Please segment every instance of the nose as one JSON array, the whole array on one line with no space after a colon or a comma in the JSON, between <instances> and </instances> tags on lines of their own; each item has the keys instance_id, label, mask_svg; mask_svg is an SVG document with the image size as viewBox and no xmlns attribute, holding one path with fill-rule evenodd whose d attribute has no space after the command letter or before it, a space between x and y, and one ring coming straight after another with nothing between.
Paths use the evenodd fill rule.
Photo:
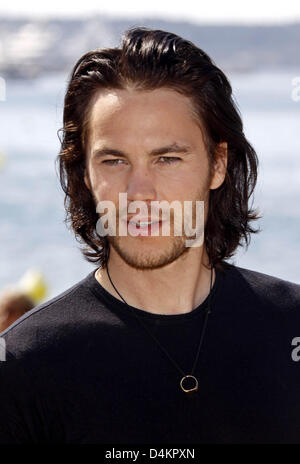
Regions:
<instances>
[{"instance_id":1,"label":"nose","mask_svg":"<svg viewBox=\"0 0 300 464\"><path fill-rule=\"evenodd\" d=\"M149 169L147 167L140 166L132 168L132 169L129 175L127 186L127 201L149 201L156 200L157 194L153 176Z\"/></svg>"}]
</instances>

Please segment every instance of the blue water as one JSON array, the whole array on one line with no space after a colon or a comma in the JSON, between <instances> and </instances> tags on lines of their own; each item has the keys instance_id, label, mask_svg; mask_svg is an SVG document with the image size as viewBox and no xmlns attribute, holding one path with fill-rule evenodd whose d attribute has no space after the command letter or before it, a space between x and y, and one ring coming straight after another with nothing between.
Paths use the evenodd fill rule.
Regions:
<instances>
[{"instance_id":1,"label":"blue water","mask_svg":"<svg viewBox=\"0 0 300 464\"><path fill-rule=\"evenodd\" d=\"M47 78L41 78L31 81L7 81L6 101L0 101L0 152L5 154L6 162L0 171L0 201L1 223L0 233L1 253L0 286L12 284L20 279L27 269L33 267L41 270L49 285L48 297L55 296L82 278L95 267L84 260L72 233L68 231L64 223L63 195L55 170L54 160L59 150L59 143L56 132L62 126L62 113L66 76L60 74ZM300 283L300 102L292 101L292 78L300 75L300 69L279 73L265 73L229 76L233 87L235 97L243 117L245 134L257 151L260 163L258 184L254 198L254 206L258 206L264 217L257 223L263 232L253 236L248 250L239 249L231 261L238 265Z\"/></svg>"}]
</instances>

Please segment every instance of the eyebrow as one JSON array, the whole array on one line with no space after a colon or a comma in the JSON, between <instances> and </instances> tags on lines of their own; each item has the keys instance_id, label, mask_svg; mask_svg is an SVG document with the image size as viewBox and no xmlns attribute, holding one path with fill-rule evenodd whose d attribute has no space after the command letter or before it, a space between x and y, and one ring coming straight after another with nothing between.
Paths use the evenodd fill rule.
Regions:
<instances>
[{"instance_id":1,"label":"eyebrow","mask_svg":"<svg viewBox=\"0 0 300 464\"><path fill-rule=\"evenodd\" d=\"M152 156L161 155L167 153L186 153L192 149L189 145L179 145L179 144L175 142L175 143L151 150L148 155ZM107 147L102 147L104 148L95 149L92 153L92 157L101 157L106 155L117 156L127 156L127 154L123 151Z\"/></svg>"}]
</instances>

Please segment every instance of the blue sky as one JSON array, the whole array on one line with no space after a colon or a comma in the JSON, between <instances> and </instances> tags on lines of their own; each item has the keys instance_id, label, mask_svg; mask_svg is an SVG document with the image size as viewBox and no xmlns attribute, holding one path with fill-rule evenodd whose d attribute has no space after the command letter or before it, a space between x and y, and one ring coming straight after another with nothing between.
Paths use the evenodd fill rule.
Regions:
<instances>
[{"instance_id":1,"label":"blue sky","mask_svg":"<svg viewBox=\"0 0 300 464\"><path fill-rule=\"evenodd\" d=\"M29 0L11 0L0 5L0 14L11 15L15 16L24 14L36 17L53 16L79 16L100 13L116 16L131 17L158 17L176 20L183 19L197 22L216 23L232 23L236 22L247 23L263 23L300 21L300 1L291 0L279 1L254 0L243 2L235 0L217 1L185 0L184 2L153 0L146 2L139 0L111 0L107 2L102 2L98 0L85 0L76 4L72 1L60 0L45 1Z\"/></svg>"}]
</instances>

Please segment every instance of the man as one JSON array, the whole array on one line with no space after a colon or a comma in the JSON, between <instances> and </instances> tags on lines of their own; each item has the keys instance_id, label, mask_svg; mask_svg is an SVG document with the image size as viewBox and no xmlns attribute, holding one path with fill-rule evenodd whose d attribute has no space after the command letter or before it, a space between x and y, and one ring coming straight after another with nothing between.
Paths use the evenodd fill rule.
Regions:
<instances>
[{"instance_id":1,"label":"man","mask_svg":"<svg viewBox=\"0 0 300 464\"><path fill-rule=\"evenodd\" d=\"M257 178L257 156L243 133L242 122L232 99L230 83L204 52L188 41L165 31L134 28L124 34L122 47L92 51L81 57L72 71L65 99L62 145L58 160L68 219L75 234L85 245L84 256L98 266L80 282L56 297L32 310L1 334L6 343L7 360L1 364L0 442L8 443L277 443L300 442L300 366L297 349L300 332L300 285L226 263L244 239L248 245L250 234L256 232L249 224L259 216L247 206ZM175 214L187 201L192 203L187 230L177 235L174 229L186 219ZM110 201L115 207L117 226L125 225L125 235L106 226L112 216L102 216ZM157 201L165 201L163 209L144 213L138 219L131 207L134 202L151 207ZM195 233L189 234L198 218L197 207L204 204L204 239L187 246L187 238L201 238L202 224L196 224ZM163 214L173 201L178 201L169 218ZM165 221L171 226L169 234L161 234ZM120 201L120 193L126 194L125 203Z\"/></svg>"}]
</instances>

